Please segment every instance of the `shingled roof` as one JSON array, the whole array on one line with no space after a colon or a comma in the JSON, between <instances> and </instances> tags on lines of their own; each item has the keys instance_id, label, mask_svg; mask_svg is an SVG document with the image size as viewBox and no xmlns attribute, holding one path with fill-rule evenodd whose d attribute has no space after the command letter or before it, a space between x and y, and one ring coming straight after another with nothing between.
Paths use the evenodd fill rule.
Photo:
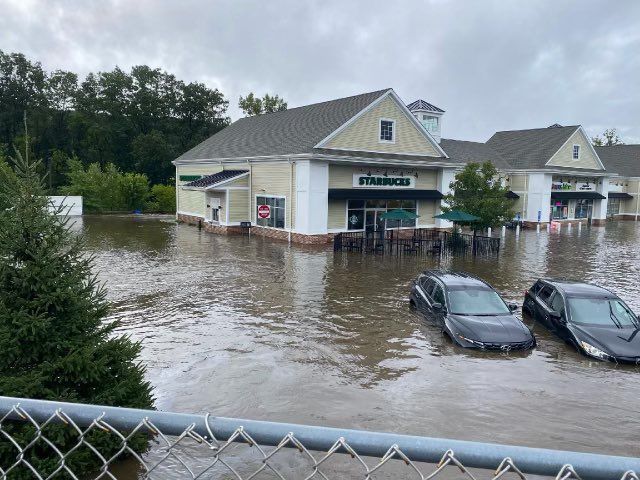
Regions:
<instances>
[{"instance_id":1,"label":"shingled roof","mask_svg":"<svg viewBox=\"0 0 640 480\"><path fill-rule=\"evenodd\" d=\"M488 145L484 143L449 139L442 138L440 145L449 157L449 160L458 163L464 164L472 162L477 163L483 163L489 160L497 169L509 169L511 166L500 154Z\"/></svg>"},{"instance_id":2,"label":"shingled roof","mask_svg":"<svg viewBox=\"0 0 640 480\"><path fill-rule=\"evenodd\" d=\"M205 176L199 179L186 184L185 186L190 187L195 187L204 188L213 186L230 180L245 174L249 174L248 170L226 170L213 174Z\"/></svg>"},{"instance_id":3,"label":"shingled roof","mask_svg":"<svg viewBox=\"0 0 640 480\"><path fill-rule=\"evenodd\" d=\"M430 111L438 113L444 113L445 111L421 99L419 99L407 105L407 107L410 111L419 110L423 110Z\"/></svg>"},{"instance_id":4,"label":"shingled roof","mask_svg":"<svg viewBox=\"0 0 640 480\"><path fill-rule=\"evenodd\" d=\"M497 132L485 143L496 151L515 169L543 168L549 160L580 126L567 126L565 127L541 128L524 130L506 131Z\"/></svg>"},{"instance_id":5,"label":"shingled roof","mask_svg":"<svg viewBox=\"0 0 640 480\"><path fill-rule=\"evenodd\" d=\"M608 171L619 174L623 176L636 177L640 177L640 144L633 144L631 145L620 145L595 147L596 152Z\"/></svg>"},{"instance_id":6,"label":"shingled roof","mask_svg":"<svg viewBox=\"0 0 640 480\"><path fill-rule=\"evenodd\" d=\"M283 111L243 118L235 122L180 156L177 160L211 159L299 154L312 152L314 146L374 101L391 89L385 89L372 92L290 109Z\"/></svg>"}]
</instances>

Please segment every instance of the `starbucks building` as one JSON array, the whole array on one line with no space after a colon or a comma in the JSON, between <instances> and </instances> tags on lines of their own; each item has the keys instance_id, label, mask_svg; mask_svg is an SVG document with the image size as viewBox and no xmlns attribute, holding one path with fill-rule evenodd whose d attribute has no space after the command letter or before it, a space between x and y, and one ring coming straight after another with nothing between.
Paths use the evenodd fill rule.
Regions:
<instances>
[{"instance_id":1,"label":"starbucks building","mask_svg":"<svg viewBox=\"0 0 640 480\"><path fill-rule=\"evenodd\" d=\"M176 170L178 219L190 223L198 223L209 231L223 233L237 232L250 221L253 233L305 243L327 243L337 232L378 230L388 228L447 227L449 223L433 219L440 211L441 200L461 163L459 159L451 158L440 145L440 127L443 111L423 101L407 106L402 103L393 90L389 89L239 120L175 160ZM420 216L415 220L387 223L381 216L383 212L401 207Z\"/></svg>"}]
</instances>

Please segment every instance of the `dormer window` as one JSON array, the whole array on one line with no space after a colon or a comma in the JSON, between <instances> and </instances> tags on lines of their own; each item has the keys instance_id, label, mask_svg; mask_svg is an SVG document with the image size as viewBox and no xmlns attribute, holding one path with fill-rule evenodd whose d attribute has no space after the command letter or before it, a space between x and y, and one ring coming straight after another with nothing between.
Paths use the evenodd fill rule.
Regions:
<instances>
[{"instance_id":1,"label":"dormer window","mask_svg":"<svg viewBox=\"0 0 640 480\"><path fill-rule=\"evenodd\" d=\"M573 145L573 159L575 160L579 160L580 156L580 145Z\"/></svg>"},{"instance_id":2,"label":"dormer window","mask_svg":"<svg viewBox=\"0 0 640 480\"><path fill-rule=\"evenodd\" d=\"M421 122L426 130L430 132L437 132L438 130L438 117L433 116L424 114L423 113Z\"/></svg>"},{"instance_id":3,"label":"dormer window","mask_svg":"<svg viewBox=\"0 0 640 480\"><path fill-rule=\"evenodd\" d=\"M379 128L379 142L384 143L395 143L395 120L389 119L380 119Z\"/></svg>"}]
</instances>

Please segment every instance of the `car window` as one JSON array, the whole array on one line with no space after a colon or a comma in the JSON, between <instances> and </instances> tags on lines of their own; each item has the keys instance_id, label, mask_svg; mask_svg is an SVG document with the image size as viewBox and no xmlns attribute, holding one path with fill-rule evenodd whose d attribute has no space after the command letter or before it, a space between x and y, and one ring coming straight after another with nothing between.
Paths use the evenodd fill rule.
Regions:
<instances>
[{"instance_id":1,"label":"car window","mask_svg":"<svg viewBox=\"0 0 640 480\"><path fill-rule=\"evenodd\" d=\"M550 306L552 310L557 312L561 314L564 313L564 303L562 295L558 292L556 292L552 299L551 304Z\"/></svg>"},{"instance_id":2,"label":"car window","mask_svg":"<svg viewBox=\"0 0 640 480\"><path fill-rule=\"evenodd\" d=\"M539 293L543 285L542 282L538 281L531 287L530 291L536 295Z\"/></svg>"},{"instance_id":3,"label":"car window","mask_svg":"<svg viewBox=\"0 0 640 480\"><path fill-rule=\"evenodd\" d=\"M553 288L549 286L544 286L538 295L538 298L545 303L547 303L553 292Z\"/></svg>"},{"instance_id":4,"label":"car window","mask_svg":"<svg viewBox=\"0 0 640 480\"><path fill-rule=\"evenodd\" d=\"M435 285L435 281L432 278L426 277L425 278L421 285L423 289L427 295L430 295L434 285Z\"/></svg>"},{"instance_id":5,"label":"car window","mask_svg":"<svg viewBox=\"0 0 640 480\"><path fill-rule=\"evenodd\" d=\"M568 298L568 304L572 323L592 325L614 326L621 327L638 327L638 322L633 313L628 310L621 301L617 299L595 298Z\"/></svg>"},{"instance_id":6,"label":"car window","mask_svg":"<svg viewBox=\"0 0 640 480\"><path fill-rule=\"evenodd\" d=\"M437 285L436 286L434 292L432 296L434 302L442 304L444 307L445 303L445 299L443 290L441 286Z\"/></svg>"}]
</instances>

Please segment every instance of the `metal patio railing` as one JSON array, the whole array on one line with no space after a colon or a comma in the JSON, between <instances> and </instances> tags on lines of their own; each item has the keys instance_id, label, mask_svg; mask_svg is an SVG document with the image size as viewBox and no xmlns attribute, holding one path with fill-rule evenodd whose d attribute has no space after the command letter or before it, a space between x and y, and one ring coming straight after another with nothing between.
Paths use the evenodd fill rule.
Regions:
<instances>
[{"instance_id":1,"label":"metal patio railing","mask_svg":"<svg viewBox=\"0 0 640 480\"><path fill-rule=\"evenodd\" d=\"M410 254L425 255L438 255L445 253L460 255L468 254L479 255L499 254L501 238L450 232L423 228L397 230L345 232L335 234L333 239L334 251L345 251L366 253L404 255Z\"/></svg>"},{"instance_id":2,"label":"metal patio railing","mask_svg":"<svg viewBox=\"0 0 640 480\"><path fill-rule=\"evenodd\" d=\"M525 474L538 474L563 479L594 479L639 480L636 472L640 472L640 458L593 454L364 431L197 415L5 397L0 397L0 457L6 464L0 463L0 479L25 478L189 478L193 479L310 478L414 478L419 479L444 478L480 478L475 469L484 469L483 478L527 478ZM72 470L70 459L81 448L94 455L95 470L78 472ZM51 428L69 429L76 441L65 449L58 448L55 437L49 434ZM97 445L96 434L109 437L114 447L107 457ZM149 437L151 448L142 454L132 446L134 437ZM42 472L36 467L46 454L49 458L48 471ZM21 438L25 438L25 428L30 436L21 443L16 437L22 427Z\"/></svg>"}]
</instances>

